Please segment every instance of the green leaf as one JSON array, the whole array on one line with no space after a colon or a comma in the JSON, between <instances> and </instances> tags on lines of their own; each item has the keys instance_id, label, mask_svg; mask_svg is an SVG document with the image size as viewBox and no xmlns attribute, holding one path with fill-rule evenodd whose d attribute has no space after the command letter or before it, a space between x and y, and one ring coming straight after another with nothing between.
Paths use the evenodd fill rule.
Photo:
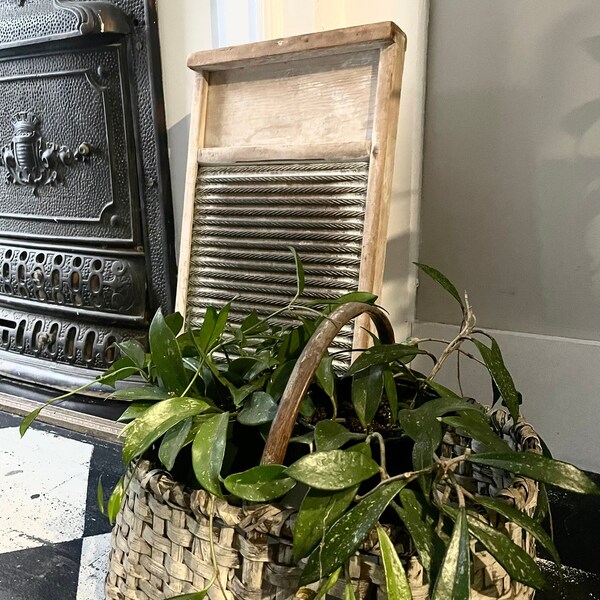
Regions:
<instances>
[{"instance_id":1,"label":"green leaf","mask_svg":"<svg viewBox=\"0 0 600 600\"><path fill-rule=\"evenodd\" d=\"M529 452L517 452L513 453L487 453L467 456L468 461L502 469L515 474L524 476L574 492L588 494L600 494L600 490L592 480L587 477L583 472L572 465Z\"/></svg>"},{"instance_id":2,"label":"green leaf","mask_svg":"<svg viewBox=\"0 0 600 600\"><path fill-rule=\"evenodd\" d=\"M460 396L450 389L432 380L424 379L423 381L426 385L432 389L441 397L445 397L457 399L460 399Z\"/></svg>"},{"instance_id":3,"label":"green leaf","mask_svg":"<svg viewBox=\"0 0 600 600\"><path fill-rule=\"evenodd\" d=\"M377 301L378 296L369 292L359 292L351 292L340 296L334 299L317 299L309 302L305 305L311 307L324 305L335 306L352 302L358 302L372 305Z\"/></svg>"},{"instance_id":4,"label":"green leaf","mask_svg":"<svg viewBox=\"0 0 600 600\"><path fill-rule=\"evenodd\" d=\"M424 568L429 572L431 568L432 560L434 555L442 546L441 541L435 532L435 520L430 514L424 497L420 494L409 488L405 488L400 493L400 500L404 510L399 515L406 527L412 539L419 554L419 559Z\"/></svg>"},{"instance_id":5,"label":"green leaf","mask_svg":"<svg viewBox=\"0 0 600 600\"><path fill-rule=\"evenodd\" d=\"M465 311L464 303L457 289L447 277L438 270L425 264L415 262L414 264L420 269L440 285L451 295L455 298L460 305L463 311Z\"/></svg>"},{"instance_id":6,"label":"green leaf","mask_svg":"<svg viewBox=\"0 0 600 600\"><path fill-rule=\"evenodd\" d=\"M121 477L118 482L113 491L108 501L107 506L107 515L112 526L114 524L118 513L122 505L124 497L125 492L124 485L124 479L125 478Z\"/></svg>"},{"instance_id":7,"label":"green leaf","mask_svg":"<svg viewBox=\"0 0 600 600\"><path fill-rule=\"evenodd\" d=\"M195 592L176 596L177 597L172 597L168 600L204 600L207 596L210 590L210 587L199 592Z\"/></svg>"},{"instance_id":8,"label":"green leaf","mask_svg":"<svg viewBox=\"0 0 600 600\"><path fill-rule=\"evenodd\" d=\"M516 508L504 500L497 498L493 498L482 496L477 496L476 501L482 506L503 516L529 532L549 553L556 563L560 565L560 558L557 550L551 538L541 526L536 521L520 510Z\"/></svg>"},{"instance_id":9,"label":"green leaf","mask_svg":"<svg viewBox=\"0 0 600 600\"><path fill-rule=\"evenodd\" d=\"M510 447L490 426L483 414L472 411L463 415L443 417L442 422L454 428L459 435L472 438L485 445L488 451L495 452L513 452Z\"/></svg>"},{"instance_id":10,"label":"green leaf","mask_svg":"<svg viewBox=\"0 0 600 600\"><path fill-rule=\"evenodd\" d=\"M130 339L115 343L114 346L116 346L124 356L130 358L134 365L140 369L143 369L145 365L146 355L145 349L139 341L134 339Z\"/></svg>"},{"instance_id":11,"label":"green leaf","mask_svg":"<svg viewBox=\"0 0 600 600\"><path fill-rule=\"evenodd\" d=\"M334 491L348 488L368 479L379 472L379 467L375 461L359 452L336 450L312 453L303 457L287 468L286 473L291 477L309 486L317 489Z\"/></svg>"},{"instance_id":12,"label":"green leaf","mask_svg":"<svg viewBox=\"0 0 600 600\"><path fill-rule=\"evenodd\" d=\"M223 333L226 325L231 303L227 303L218 313L214 306L210 306L206 309L202 324L200 328L194 332L194 340L201 354L204 355L210 351Z\"/></svg>"},{"instance_id":13,"label":"green leaf","mask_svg":"<svg viewBox=\"0 0 600 600\"><path fill-rule=\"evenodd\" d=\"M378 537L382 561L383 563L386 582L386 590L388 600L412 600L412 593L403 566L391 540L383 528L378 525L377 530Z\"/></svg>"},{"instance_id":14,"label":"green leaf","mask_svg":"<svg viewBox=\"0 0 600 600\"><path fill-rule=\"evenodd\" d=\"M329 420L325 420L317 422L314 433L314 438L317 452L325 452L338 449L351 440L361 440L365 438L365 434L352 433L339 423Z\"/></svg>"},{"instance_id":15,"label":"green leaf","mask_svg":"<svg viewBox=\"0 0 600 600\"><path fill-rule=\"evenodd\" d=\"M325 356L320 362L316 372L316 380L318 384L328 397L335 402L335 374L333 368L333 358L330 356Z\"/></svg>"},{"instance_id":16,"label":"green leaf","mask_svg":"<svg viewBox=\"0 0 600 600\"><path fill-rule=\"evenodd\" d=\"M432 600L470 600L470 569L469 536L465 509L461 508L457 512L455 527L449 544L431 596Z\"/></svg>"},{"instance_id":17,"label":"green leaf","mask_svg":"<svg viewBox=\"0 0 600 600\"><path fill-rule=\"evenodd\" d=\"M146 451L150 445L176 424L192 416L197 415L212 408L209 404L199 399L187 398L172 398L155 404L128 425L123 446L123 460L126 465L132 460Z\"/></svg>"},{"instance_id":18,"label":"green leaf","mask_svg":"<svg viewBox=\"0 0 600 600\"><path fill-rule=\"evenodd\" d=\"M176 337L166 323L163 316L162 311L158 309L152 321L149 331L149 341L152 357L152 361L163 384L167 390L180 396L184 393L188 381L180 349Z\"/></svg>"},{"instance_id":19,"label":"green leaf","mask_svg":"<svg viewBox=\"0 0 600 600\"><path fill-rule=\"evenodd\" d=\"M404 430L411 439L416 440L423 436L423 432L427 430L435 431L436 436L440 434L433 423L439 424L438 418L448 413L460 411L474 411L481 412L484 410L481 405L458 398L438 398L429 401L416 409L404 409L400 411L398 416L400 423Z\"/></svg>"},{"instance_id":20,"label":"green leaf","mask_svg":"<svg viewBox=\"0 0 600 600\"><path fill-rule=\"evenodd\" d=\"M36 420L42 410L47 404L45 404L34 410L24 417L19 427L20 436L23 437L28 429L31 425L34 420Z\"/></svg>"},{"instance_id":21,"label":"green leaf","mask_svg":"<svg viewBox=\"0 0 600 600\"><path fill-rule=\"evenodd\" d=\"M253 393L249 401L238 415L237 420L244 425L251 426L256 426L271 422L274 418L277 412L277 405L268 393L262 391L258 391Z\"/></svg>"},{"instance_id":22,"label":"green leaf","mask_svg":"<svg viewBox=\"0 0 600 600\"><path fill-rule=\"evenodd\" d=\"M504 404L508 409L515 423L518 421L519 415L520 396L516 389L513 379L505 365L500 349L495 339L492 338L492 345L490 349L478 339L470 338L479 350L482 358L502 397Z\"/></svg>"},{"instance_id":23,"label":"green leaf","mask_svg":"<svg viewBox=\"0 0 600 600\"><path fill-rule=\"evenodd\" d=\"M356 600L354 589L351 583L347 582L345 587L344 596L343 600Z\"/></svg>"},{"instance_id":24,"label":"green leaf","mask_svg":"<svg viewBox=\"0 0 600 600\"><path fill-rule=\"evenodd\" d=\"M296 273L297 284L296 299L303 293L305 284L305 278L303 266L300 257L297 252L296 249L290 246L289 249L292 254L294 258Z\"/></svg>"},{"instance_id":25,"label":"green leaf","mask_svg":"<svg viewBox=\"0 0 600 600\"><path fill-rule=\"evenodd\" d=\"M311 337L312 333L304 325L292 329L284 335L277 353L277 359L280 364L284 364L288 361L294 360L298 358Z\"/></svg>"},{"instance_id":26,"label":"green leaf","mask_svg":"<svg viewBox=\"0 0 600 600\"><path fill-rule=\"evenodd\" d=\"M173 467L176 459L179 453L185 444L193 422L191 417L177 424L166 432L159 447L159 459L166 469L170 471Z\"/></svg>"},{"instance_id":27,"label":"green leaf","mask_svg":"<svg viewBox=\"0 0 600 600\"><path fill-rule=\"evenodd\" d=\"M158 386L150 385L131 387L120 389L111 394L109 398L115 400L133 402L131 401L149 400L158 401L167 399L169 396L168 392Z\"/></svg>"},{"instance_id":28,"label":"green leaf","mask_svg":"<svg viewBox=\"0 0 600 600\"><path fill-rule=\"evenodd\" d=\"M473 536L479 540L504 568L511 578L536 589L544 589L545 579L533 558L506 535L498 530L483 522L478 515L467 514L467 521L469 530ZM442 509L455 518L458 511L454 507L446 506Z\"/></svg>"},{"instance_id":29,"label":"green leaf","mask_svg":"<svg viewBox=\"0 0 600 600\"><path fill-rule=\"evenodd\" d=\"M373 346L360 354L352 364L347 372L348 377L377 365L388 365L395 361L400 361L405 364L420 354L425 354L425 351L420 349L416 346L398 343L394 344L385 344Z\"/></svg>"},{"instance_id":30,"label":"green leaf","mask_svg":"<svg viewBox=\"0 0 600 600\"><path fill-rule=\"evenodd\" d=\"M396 424L398 411L398 401L397 390L392 370L388 367L385 367L383 373L383 379L384 387L390 410L390 420L392 425Z\"/></svg>"},{"instance_id":31,"label":"green leaf","mask_svg":"<svg viewBox=\"0 0 600 600\"><path fill-rule=\"evenodd\" d=\"M102 475L99 476L97 487L97 502L101 515L105 515L104 497L104 493L102 481Z\"/></svg>"},{"instance_id":32,"label":"green leaf","mask_svg":"<svg viewBox=\"0 0 600 600\"><path fill-rule=\"evenodd\" d=\"M228 380L221 377L221 380L229 390L231 394L236 407L241 406L245 399L258 390L262 389L268 377L267 373L265 375L239 388L235 388Z\"/></svg>"},{"instance_id":33,"label":"green leaf","mask_svg":"<svg viewBox=\"0 0 600 600\"><path fill-rule=\"evenodd\" d=\"M252 311L242 322L240 326L240 330L245 334L250 337L253 335L258 335L264 332L269 329L268 323L264 320L260 318L256 310L252 310Z\"/></svg>"},{"instance_id":34,"label":"green leaf","mask_svg":"<svg viewBox=\"0 0 600 600\"><path fill-rule=\"evenodd\" d=\"M229 413L226 412L215 416L208 420L200 426L192 445L192 466L197 480L204 489L217 496L222 496L219 477L224 457L225 451Z\"/></svg>"},{"instance_id":35,"label":"green leaf","mask_svg":"<svg viewBox=\"0 0 600 600\"><path fill-rule=\"evenodd\" d=\"M406 481L396 480L384 485L373 492L340 518L328 531L322 543L310 555L300 579L299 586L306 585L327 576L344 563L356 550L375 525L387 506L406 484Z\"/></svg>"},{"instance_id":36,"label":"green leaf","mask_svg":"<svg viewBox=\"0 0 600 600\"><path fill-rule=\"evenodd\" d=\"M323 600L326 596L329 591L334 587L338 580L341 572L341 567L334 571L325 583L321 586L313 600Z\"/></svg>"},{"instance_id":37,"label":"green leaf","mask_svg":"<svg viewBox=\"0 0 600 600\"><path fill-rule=\"evenodd\" d=\"M546 484L539 483L538 494L538 498L536 506L533 517L536 522L541 523L545 520L546 516L550 515L550 507Z\"/></svg>"},{"instance_id":38,"label":"green leaf","mask_svg":"<svg viewBox=\"0 0 600 600\"><path fill-rule=\"evenodd\" d=\"M295 365L296 360L294 359L286 362L277 367L271 376L271 379L267 386L266 391L272 396L275 401L279 401L287 385L291 373Z\"/></svg>"},{"instance_id":39,"label":"green leaf","mask_svg":"<svg viewBox=\"0 0 600 600\"><path fill-rule=\"evenodd\" d=\"M117 420L120 422L136 419L140 417L150 408L155 404L151 402L134 402L121 414Z\"/></svg>"},{"instance_id":40,"label":"green leaf","mask_svg":"<svg viewBox=\"0 0 600 600\"><path fill-rule=\"evenodd\" d=\"M310 394L307 394L301 402L299 409L299 414L308 419L309 419L314 415L316 408Z\"/></svg>"},{"instance_id":41,"label":"green leaf","mask_svg":"<svg viewBox=\"0 0 600 600\"><path fill-rule=\"evenodd\" d=\"M170 330L177 336L181 332L184 322L184 318L179 312L175 312L166 316L165 317L165 321Z\"/></svg>"},{"instance_id":42,"label":"green leaf","mask_svg":"<svg viewBox=\"0 0 600 600\"><path fill-rule=\"evenodd\" d=\"M306 556L314 549L330 527L350 506L358 490L358 485L347 489L336 492L327 492L311 489L307 493L300 507L294 527L293 538L294 562L298 561Z\"/></svg>"},{"instance_id":43,"label":"green leaf","mask_svg":"<svg viewBox=\"0 0 600 600\"><path fill-rule=\"evenodd\" d=\"M276 499L284 495L292 489L297 483L285 474L286 467L279 465L261 465L252 468L246 471L228 476L224 481L225 486L229 492L242 499L255 502L268 502Z\"/></svg>"},{"instance_id":44,"label":"green leaf","mask_svg":"<svg viewBox=\"0 0 600 600\"><path fill-rule=\"evenodd\" d=\"M384 383L383 380L383 366L374 366L353 376L352 380L351 397L353 406L357 416L363 427L367 427L372 421L376 415L382 399Z\"/></svg>"},{"instance_id":45,"label":"green leaf","mask_svg":"<svg viewBox=\"0 0 600 600\"><path fill-rule=\"evenodd\" d=\"M97 383L101 383L114 388L117 382L126 379L131 376L140 373L140 369L134 364L131 358L125 356L116 361L101 375L96 378Z\"/></svg>"},{"instance_id":46,"label":"green leaf","mask_svg":"<svg viewBox=\"0 0 600 600\"><path fill-rule=\"evenodd\" d=\"M290 443L299 443L307 445L312 445L314 441L314 431L309 431L305 433L297 436L295 436L290 439Z\"/></svg>"}]
</instances>

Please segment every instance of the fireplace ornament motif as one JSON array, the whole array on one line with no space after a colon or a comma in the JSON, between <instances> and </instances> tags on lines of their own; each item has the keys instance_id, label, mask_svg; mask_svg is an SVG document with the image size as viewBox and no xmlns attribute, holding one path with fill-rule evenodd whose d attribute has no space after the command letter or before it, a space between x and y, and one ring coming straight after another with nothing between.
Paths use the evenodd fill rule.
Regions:
<instances>
[{"instance_id":1,"label":"fireplace ornament motif","mask_svg":"<svg viewBox=\"0 0 600 600\"><path fill-rule=\"evenodd\" d=\"M45 141L41 133L41 119L31 112L21 111L16 114L12 123L14 130L13 139L0 150L0 165L6 168L6 184L31 187L34 195L39 195L38 188L42 186L64 184L66 168L74 166L76 162L88 162L92 150L91 146L85 142L80 144L75 153L65 145Z\"/></svg>"}]
</instances>

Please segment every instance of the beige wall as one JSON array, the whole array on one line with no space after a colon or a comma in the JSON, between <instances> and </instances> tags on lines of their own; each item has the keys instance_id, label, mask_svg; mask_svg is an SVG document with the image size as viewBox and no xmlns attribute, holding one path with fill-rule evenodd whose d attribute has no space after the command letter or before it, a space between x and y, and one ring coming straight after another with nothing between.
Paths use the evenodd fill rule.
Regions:
<instances>
[{"instance_id":1,"label":"beige wall","mask_svg":"<svg viewBox=\"0 0 600 600\"><path fill-rule=\"evenodd\" d=\"M432 0L430 18L420 259L443 270L461 289L468 289L481 326L495 328L508 362L524 395L524 411L558 456L600 472L598 441L600 417L600 3L596 0ZM416 334L438 337L453 334L444 323L455 323L458 317L454 306L423 277L418 291ZM480 368L471 372L475 383L465 391L490 393Z\"/></svg>"}]
</instances>

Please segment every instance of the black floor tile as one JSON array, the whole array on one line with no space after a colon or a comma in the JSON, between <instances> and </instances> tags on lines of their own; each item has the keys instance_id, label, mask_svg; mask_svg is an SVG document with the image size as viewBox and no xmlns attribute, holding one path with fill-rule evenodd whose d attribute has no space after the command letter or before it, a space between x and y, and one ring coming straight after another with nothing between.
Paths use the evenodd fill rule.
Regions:
<instances>
[{"instance_id":1,"label":"black floor tile","mask_svg":"<svg viewBox=\"0 0 600 600\"><path fill-rule=\"evenodd\" d=\"M82 540L78 540L15 552L0 554L0 600L75 600L77 593L77 589Z\"/></svg>"}]
</instances>

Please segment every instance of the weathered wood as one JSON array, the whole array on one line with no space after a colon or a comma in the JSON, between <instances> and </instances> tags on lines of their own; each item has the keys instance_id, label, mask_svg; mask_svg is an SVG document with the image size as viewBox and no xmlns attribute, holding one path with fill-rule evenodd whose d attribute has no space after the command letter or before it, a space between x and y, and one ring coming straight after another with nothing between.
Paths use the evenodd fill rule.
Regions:
<instances>
[{"instance_id":1,"label":"weathered wood","mask_svg":"<svg viewBox=\"0 0 600 600\"><path fill-rule=\"evenodd\" d=\"M376 326L379 336L383 343L394 343L394 334L393 329L385 313L379 307L353 302L341 306L334 311L319 326L304 349L296 362L280 401L278 410L272 424L262 457L262 464L283 464L287 448L301 403L327 349L345 324L360 315L368 315Z\"/></svg>"},{"instance_id":2,"label":"weathered wood","mask_svg":"<svg viewBox=\"0 0 600 600\"><path fill-rule=\"evenodd\" d=\"M199 72L232 69L245 66L249 60L255 64L267 64L300 58L311 58L343 52L350 52L375 48L390 44L397 43L404 47L406 43L406 36L394 22L382 22L380 23L357 26L254 43L193 53L188 58L188 67Z\"/></svg>"},{"instance_id":3,"label":"weathered wood","mask_svg":"<svg viewBox=\"0 0 600 600\"><path fill-rule=\"evenodd\" d=\"M370 142L362 141L350 142L311 144L281 145L241 146L212 148L198 148L198 163L202 165L219 165L234 164L240 162L295 161L312 160L353 160L368 159L371 149Z\"/></svg>"},{"instance_id":4,"label":"weathered wood","mask_svg":"<svg viewBox=\"0 0 600 600\"><path fill-rule=\"evenodd\" d=\"M206 113L208 89L207 75L197 74L194 88L193 107L191 115L190 132L185 186L180 245L179 266L179 274L176 298L176 310L186 317L186 311L188 287L188 280L187 276L190 266L196 182L198 169L197 155L198 147L203 146L206 118Z\"/></svg>"}]
</instances>

